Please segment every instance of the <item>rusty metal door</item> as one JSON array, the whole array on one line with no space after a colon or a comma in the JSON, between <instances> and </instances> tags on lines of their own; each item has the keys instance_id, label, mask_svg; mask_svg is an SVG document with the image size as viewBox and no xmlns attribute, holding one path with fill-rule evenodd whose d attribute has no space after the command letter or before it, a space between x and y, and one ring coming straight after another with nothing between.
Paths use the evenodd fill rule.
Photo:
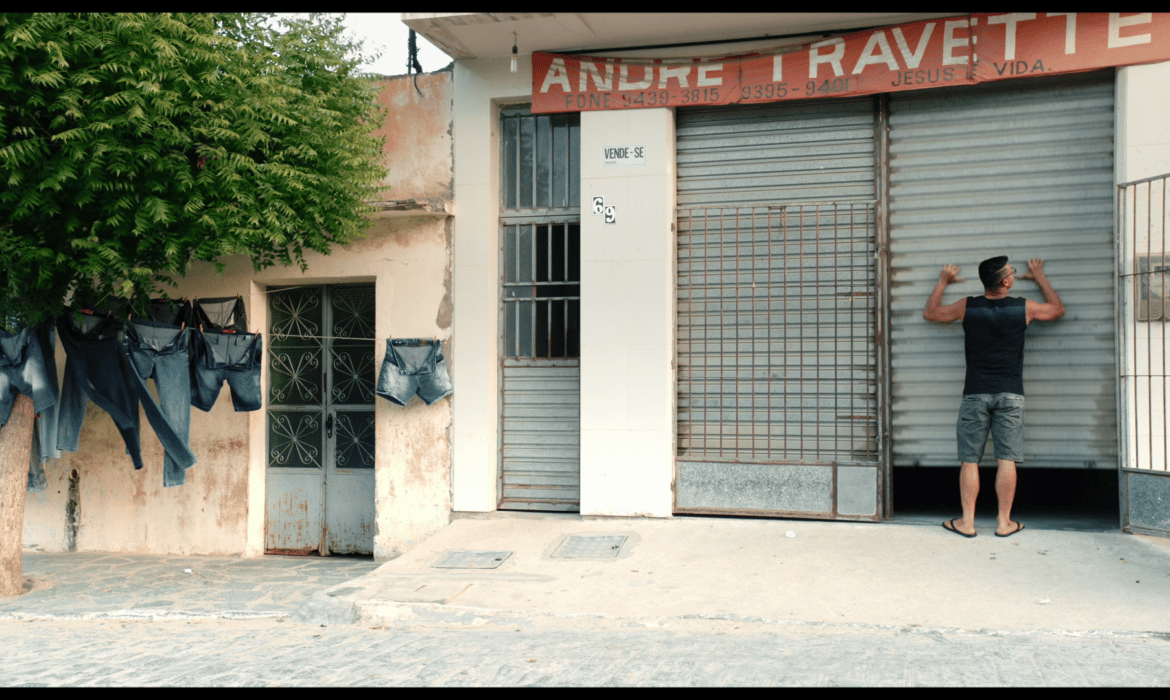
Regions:
<instances>
[{"instance_id":1,"label":"rusty metal door","mask_svg":"<svg viewBox=\"0 0 1170 700\"><path fill-rule=\"evenodd\" d=\"M312 285L269 289L267 501L265 547L268 553L372 553L374 522L374 285Z\"/></svg>"},{"instance_id":2,"label":"rusty metal door","mask_svg":"<svg viewBox=\"0 0 1170 700\"><path fill-rule=\"evenodd\" d=\"M1118 299L1118 324L1120 379L1121 437L1122 457L1120 461L1121 525L1127 531L1169 536L1170 530L1170 470L1166 460L1170 452L1168 363L1167 354L1167 319L1170 315L1170 236L1170 174L1118 185L1117 213Z\"/></svg>"}]
</instances>

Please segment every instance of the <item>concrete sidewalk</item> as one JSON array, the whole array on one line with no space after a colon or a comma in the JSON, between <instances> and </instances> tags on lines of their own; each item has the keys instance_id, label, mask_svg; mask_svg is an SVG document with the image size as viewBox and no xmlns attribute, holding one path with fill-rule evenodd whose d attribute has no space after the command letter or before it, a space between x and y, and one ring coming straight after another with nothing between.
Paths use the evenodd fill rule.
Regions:
<instances>
[{"instance_id":1,"label":"concrete sidewalk","mask_svg":"<svg viewBox=\"0 0 1170 700\"><path fill-rule=\"evenodd\" d=\"M495 514L460 518L406 554L358 578L318 593L292 618L303 622L459 626L538 621L606 620L626 626L682 624L689 620L720 619L762 623L898 626L972 631L1049 632L1074 635L1170 633L1170 541L1107 530L1052 529L1042 520L1026 521L1027 529L1007 539L994 536L994 518L978 519L979 536L968 540L946 531L937 522L865 523L684 517L665 519L583 518L577 515Z\"/></svg>"},{"instance_id":2,"label":"concrete sidewalk","mask_svg":"<svg viewBox=\"0 0 1170 700\"><path fill-rule=\"evenodd\" d=\"M1123 534L1109 523L1023 517L1028 529L1009 538L995 538L993 518L978 519L980 536L968 540L943 530L934 515L877 523L690 517L631 519L498 512L461 517L402 557L380 564L366 558L269 556L258 558L24 552L24 568L31 590L23 596L0 599L0 619L162 619L274 617L312 624L404 625L441 628L492 625L595 625L684 628L712 620L762 624L898 627L908 629L1104 635L1170 634L1170 539Z\"/></svg>"},{"instance_id":3,"label":"concrete sidewalk","mask_svg":"<svg viewBox=\"0 0 1170 700\"><path fill-rule=\"evenodd\" d=\"M0 620L142 619L147 620L288 618L315 594L378 568L372 559L270 556L250 559L224 556L187 556L92 552L50 553L24 550L23 571L27 592L19 597L0 597Z\"/></svg>"}]
</instances>

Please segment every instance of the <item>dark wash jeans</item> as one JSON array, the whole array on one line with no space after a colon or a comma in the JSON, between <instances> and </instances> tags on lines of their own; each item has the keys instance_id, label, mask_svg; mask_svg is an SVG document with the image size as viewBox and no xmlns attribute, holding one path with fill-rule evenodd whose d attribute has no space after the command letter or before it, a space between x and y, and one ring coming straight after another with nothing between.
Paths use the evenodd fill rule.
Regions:
<instances>
[{"instance_id":1,"label":"dark wash jeans","mask_svg":"<svg viewBox=\"0 0 1170 700\"><path fill-rule=\"evenodd\" d=\"M210 411L217 399L225 380L229 385L234 408L238 412L259 410L262 406L260 376L263 353L261 336L257 334L205 331L194 336L194 355L191 367L193 388L192 405L204 411Z\"/></svg>"},{"instance_id":2,"label":"dark wash jeans","mask_svg":"<svg viewBox=\"0 0 1170 700\"><path fill-rule=\"evenodd\" d=\"M191 308L191 320L188 325L202 325L203 331L214 331L231 330L241 333L247 333L246 307L241 297L222 297L220 298L201 298L194 301Z\"/></svg>"},{"instance_id":3,"label":"dark wash jeans","mask_svg":"<svg viewBox=\"0 0 1170 700\"><path fill-rule=\"evenodd\" d=\"M190 327L182 330L168 324L145 320L135 320L125 326L125 345L130 362L140 380L154 379L162 415L172 432L185 446L189 446L190 417L191 413ZM185 484L185 471L171 451L167 450L164 457L163 487Z\"/></svg>"},{"instance_id":4,"label":"dark wash jeans","mask_svg":"<svg viewBox=\"0 0 1170 700\"><path fill-rule=\"evenodd\" d=\"M191 302L184 300L176 300L164 298L157 298L147 301L146 308L147 318L153 321L178 327L183 324L192 325L193 314Z\"/></svg>"},{"instance_id":5,"label":"dark wash jeans","mask_svg":"<svg viewBox=\"0 0 1170 700\"><path fill-rule=\"evenodd\" d=\"M58 449L77 453L88 397L110 415L123 438L135 469L143 469L138 430L138 400L141 399L147 418L167 453L173 457L179 468L185 470L197 461L187 446L174 432L164 417L158 404L134 369L118 336L124 323L113 318L83 313L82 324L78 326L72 310L67 309L66 314L58 319L59 335L67 356L65 377L59 409Z\"/></svg>"}]
</instances>

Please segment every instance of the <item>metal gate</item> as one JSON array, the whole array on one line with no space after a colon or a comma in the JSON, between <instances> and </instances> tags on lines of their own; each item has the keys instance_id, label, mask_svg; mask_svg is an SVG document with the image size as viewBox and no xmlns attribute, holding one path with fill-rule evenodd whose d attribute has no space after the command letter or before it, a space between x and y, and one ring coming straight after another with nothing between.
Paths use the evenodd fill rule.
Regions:
<instances>
[{"instance_id":1,"label":"metal gate","mask_svg":"<svg viewBox=\"0 0 1170 700\"><path fill-rule=\"evenodd\" d=\"M575 223L513 224L504 227L505 265L503 312L504 357L502 363L500 508L560 511L578 510L580 498L580 367L579 224Z\"/></svg>"},{"instance_id":2,"label":"metal gate","mask_svg":"<svg viewBox=\"0 0 1170 700\"><path fill-rule=\"evenodd\" d=\"M501 191L500 416L498 508L549 511L578 511L580 499L580 296L579 115L532 115L526 106L501 109Z\"/></svg>"},{"instance_id":3,"label":"metal gate","mask_svg":"<svg viewBox=\"0 0 1170 700\"><path fill-rule=\"evenodd\" d=\"M1117 459L1116 425L1113 254L1113 171L1114 89L1112 71L1104 75L1020 79L993 86L943 88L889 96L889 202L893 466L956 467L955 424L965 373L962 324L942 326L924 321L921 313L945 263L960 264L966 281L949 287L944 302L984 293L976 272L979 261L1004 253L1021 272L1032 257L1046 260L1046 272L1068 311L1058 322L1031 324L1027 334L1024 380L1027 397L1025 467L1113 469ZM1033 282L1018 280L1012 294L1042 299ZM994 466L994 451L986 450L983 462Z\"/></svg>"},{"instance_id":4,"label":"metal gate","mask_svg":"<svg viewBox=\"0 0 1170 700\"><path fill-rule=\"evenodd\" d=\"M875 167L875 101L867 98L802 104L678 111L678 170L679 174L677 338L678 396L675 513L738 513L850 519L879 519L881 486L878 397Z\"/></svg>"},{"instance_id":5,"label":"metal gate","mask_svg":"<svg viewBox=\"0 0 1170 700\"><path fill-rule=\"evenodd\" d=\"M269 289L268 430L265 549L270 553L372 553L375 514L374 499L374 284L362 285L316 285Z\"/></svg>"},{"instance_id":6,"label":"metal gate","mask_svg":"<svg viewBox=\"0 0 1170 700\"><path fill-rule=\"evenodd\" d=\"M1170 216L1170 174L1118 185L1117 197L1118 323L1120 382L1120 412L1122 416L1120 475L1122 527L1126 530L1170 536L1170 470L1167 466L1167 457L1170 452L1169 396L1167 382L1167 317L1170 313L1170 256L1167 227Z\"/></svg>"}]
</instances>

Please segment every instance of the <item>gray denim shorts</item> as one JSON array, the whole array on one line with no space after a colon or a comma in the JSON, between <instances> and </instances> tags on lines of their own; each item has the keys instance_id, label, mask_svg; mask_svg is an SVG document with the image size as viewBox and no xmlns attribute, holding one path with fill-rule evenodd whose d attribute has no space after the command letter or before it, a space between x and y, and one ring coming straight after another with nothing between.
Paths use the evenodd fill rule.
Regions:
<instances>
[{"instance_id":1,"label":"gray denim shorts","mask_svg":"<svg viewBox=\"0 0 1170 700\"><path fill-rule=\"evenodd\" d=\"M963 397L957 423L958 458L960 462L977 463L981 460L990 430L995 449L995 459L1023 462L1023 415L1025 396L1013 393L993 394L970 394Z\"/></svg>"},{"instance_id":2,"label":"gray denim shorts","mask_svg":"<svg viewBox=\"0 0 1170 700\"><path fill-rule=\"evenodd\" d=\"M388 339L385 356L376 385L375 393L398 405L405 406L416 393L428 406L451 394L453 389L439 341L428 339Z\"/></svg>"}]
</instances>

